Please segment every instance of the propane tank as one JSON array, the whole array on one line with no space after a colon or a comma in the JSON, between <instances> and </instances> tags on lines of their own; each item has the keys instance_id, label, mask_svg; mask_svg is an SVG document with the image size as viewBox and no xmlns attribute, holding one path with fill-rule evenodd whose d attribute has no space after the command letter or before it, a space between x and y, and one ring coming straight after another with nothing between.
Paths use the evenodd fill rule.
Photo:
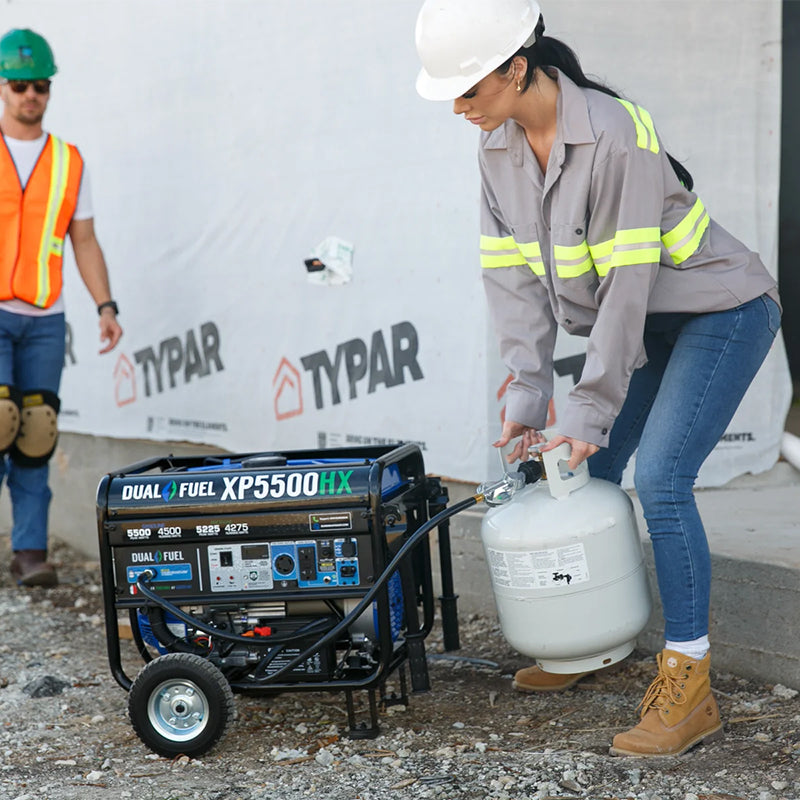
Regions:
<instances>
[{"instance_id":1,"label":"propane tank","mask_svg":"<svg viewBox=\"0 0 800 800\"><path fill-rule=\"evenodd\" d=\"M567 470L571 447L566 443L541 454L545 477L536 483L519 488L510 472L505 479L510 491L494 494L494 502L504 503L489 509L482 523L482 539L503 636L518 652L534 658L543 670L559 674L593 671L622 660L633 650L637 635L645 628L651 612L652 602L635 514L630 496L614 483L590 477L586 460L574 471Z\"/></svg>"}]
</instances>

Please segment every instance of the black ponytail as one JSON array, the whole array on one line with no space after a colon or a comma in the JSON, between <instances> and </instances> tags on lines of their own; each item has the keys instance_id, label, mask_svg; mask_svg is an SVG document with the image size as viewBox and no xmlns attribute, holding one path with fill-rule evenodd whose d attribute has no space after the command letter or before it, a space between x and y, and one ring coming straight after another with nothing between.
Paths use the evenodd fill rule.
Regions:
<instances>
[{"instance_id":1,"label":"black ponytail","mask_svg":"<svg viewBox=\"0 0 800 800\"><path fill-rule=\"evenodd\" d=\"M620 100L620 95L609 87L591 79L584 74L577 56L570 47L556 38L544 36L545 24L541 14L535 29L535 41L531 46L521 48L515 55L526 57L527 66L524 84L525 91L535 79L536 68L556 67L579 87L597 90ZM691 191L694 184L690 172L667 152L667 156L676 175L685 188ZM512 57L498 69L504 73L510 68Z\"/></svg>"}]
</instances>

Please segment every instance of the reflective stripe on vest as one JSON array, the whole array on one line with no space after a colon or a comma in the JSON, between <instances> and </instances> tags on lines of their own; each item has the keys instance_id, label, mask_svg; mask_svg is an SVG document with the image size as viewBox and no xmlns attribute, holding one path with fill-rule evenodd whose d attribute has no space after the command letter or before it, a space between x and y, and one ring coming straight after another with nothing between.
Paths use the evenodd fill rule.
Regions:
<instances>
[{"instance_id":1,"label":"reflective stripe on vest","mask_svg":"<svg viewBox=\"0 0 800 800\"><path fill-rule=\"evenodd\" d=\"M662 241L676 265L681 264L698 250L704 233L708 227L710 220L709 216L699 198L693 207L680 223L662 236Z\"/></svg>"},{"instance_id":2,"label":"reflective stripe on vest","mask_svg":"<svg viewBox=\"0 0 800 800\"><path fill-rule=\"evenodd\" d=\"M659 152L659 146L653 122L649 113L643 108L623 99L617 98L630 114L634 122L637 138L637 147L648 150L656 154Z\"/></svg>"},{"instance_id":3,"label":"reflective stripe on vest","mask_svg":"<svg viewBox=\"0 0 800 800\"><path fill-rule=\"evenodd\" d=\"M590 245L589 249L597 272L600 277L604 277L612 268L638 264L659 263L661 253L660 229L656 227L630 229L617 231L614 239L594 245Z\"/></svg>"},{"instance_id":4,"label":"reflective stripe on vest","mask_svg":"<svg viewBox=\"0 0 800 800\"><path fill-rule=\"evenodd\" d=\"M545 272L539 242L519 243L512 236L498 237L482 235L480 239L481 268L487 269L528 265L535 275L543 276Z\"/></svg>"},{"instance_id":5,"label":"reflective stripe on vest","mask_svg":"<svg viewBox=\"0 0 800 800\"><path fill-rule=\"evenodd\" d=\"M74 146L50 135L40 155L23 192L15 166L4 141L0 145L0 300L17 298L44 309L53 305L62 290L62 266L64 241L77 203L83 166L82 158Z\"/></svg>"}]
</instances>

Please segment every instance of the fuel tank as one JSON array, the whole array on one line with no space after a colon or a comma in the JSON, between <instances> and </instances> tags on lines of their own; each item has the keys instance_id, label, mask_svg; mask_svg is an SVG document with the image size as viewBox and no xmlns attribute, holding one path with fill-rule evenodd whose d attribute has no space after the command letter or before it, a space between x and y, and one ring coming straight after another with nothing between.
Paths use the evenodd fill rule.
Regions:
<instances>
[{"instance_id":1,"label":"fuel tank","mask_svg":"<svg viewBox=\"0 0 800 800\"><path fill-rule=\"evenodd\" d=\"M516 492L507 503L490 509L483 520L481 533L502 632L507 641L522 654L532 657L544 671L559 673L593 671L620 661L634 649L636 637L645 629L653 607L635 513L630 496L616 484L590 477L586 461L573 471L568 470L569 444L565 444L541 454L545 478Z\"/></svg>"}]
</instances>

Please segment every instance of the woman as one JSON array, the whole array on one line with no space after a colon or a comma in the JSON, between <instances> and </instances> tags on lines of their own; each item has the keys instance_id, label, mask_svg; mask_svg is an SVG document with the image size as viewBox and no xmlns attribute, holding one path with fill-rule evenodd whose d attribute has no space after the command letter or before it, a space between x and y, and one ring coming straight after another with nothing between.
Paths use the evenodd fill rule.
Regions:
<instances>
[{"instance_id":1,"label":"woman","mask_svg":"<svg viewBox=\"0 0 800 800\"><path fill-rule=\"evenodd\" d=\"M715 223L692 190L692 176L665 152L648 112L585 77L573 52L558 40L544 36L544 23L535 0L426 0L417 20L416 39L422 66L416 89L425 99L453 101L453 111L481 129L479 160L482 180L481 263L485 288L503 359L514 378L507 391L506 417L497 447L521 437L510 459L524 458L530 445L541 442L550 397L556 326L588 338L585 367L558 418L558 434L542 449L571 444L571 469L588 458L591 475L619 483L628 459L637 450L635 484L652 541L665 622L665 647L658 657L658 674L642 700L640 724L614 738L611 754L640 756L675 755L722 732L719 711L710 689L708 641L710 554L692 491L700 467L719 440L773 342L781 320L776 284L757 256ZM551 675L534 666L516 674L514 687L532 692L567 688L584 675Z\"/></svg>"}]
</instances>

